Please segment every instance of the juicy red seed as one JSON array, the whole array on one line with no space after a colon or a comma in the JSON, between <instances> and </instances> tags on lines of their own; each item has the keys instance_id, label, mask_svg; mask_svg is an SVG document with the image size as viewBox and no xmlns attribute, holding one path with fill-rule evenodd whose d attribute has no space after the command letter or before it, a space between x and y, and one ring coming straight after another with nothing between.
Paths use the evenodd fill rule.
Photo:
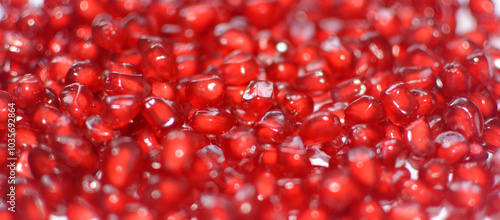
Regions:
<instances>
[{"instance_id":1,"label":"juicy red seed","mask_svg":"<svg viewBox=\"0 0 500 220\"><path fill-rule=\"evenodd\" d=\"M361 198L362 194L361 188L347 170L334 170L325 177L322 182L321 187L320 194L325 205L330 208L337 211L341 211Z\"/></svg>"},{"instance_id":2,"label":"juicy red seed","mask_svg":"<svg viewBox=\"0 0 500 220\"><path fill-rule=\"evenodd\" d=\"M88 117L85 122L85 135L90 141L96 145L101 144L101 143L110 141L115 137L117 132L112 129L111 127L106 125L100 115L94 115L89 117Z\"/></svg>"},{"instance_id":3,"label":"juicy red seed","mask_svg":"<svg viewBox=\"0 0 500 220\"><path fill-rule=\"evenodd\" d=\"M396 139L384 139L375 146L377 155L380 159L380 162L384 165L388 166L389 167L398 167L402 165L402 163L406 156L407 152L402 142Z\"/></svg>"},{"instance_id":4,"label":"juicy red seed","mask_svg":"<svg viewBox=\"0 0 500 220\"><path fill-rule=\"evenodd\" d=\"M18 81L16 86L12 93L12 101L13 101L20 106L23 107L34 104L41 101L45 98L46 94L43 83L38 75L26 74Z\"/></svg>"},{"instance_id":5,"label":"juicy red seed","mask_svg":"<svg viewBox=\"0 0 500 220\"><path fill-rule=\"evenodd\" d=\"M433 88L435 84L435 78L432 67L427 66L423 66L425 67L411 67L403 68L399 70L400 74L401 74L402 80L407 86L410 89L419 88L427 90L429 90Z\"/></svg>"},{"instance_id":6,"label":"juicy red seed","mask_svg":"<svg viewBox=\"0 0 500 220\"><path fill-rule=\"evenodd\" d=\"M58 55L54 57L53 57L51 61L50 60L49 68L51 76L51 80L52 79L56 81L64 81L69 70L75 62L74 58L68 55Z\"/></svg>"},{"instance_id":7,"label":"juicy red seed","mask_svg":"<svg viewBox=\"0 0 500 220\"><path fill-rule=\"evenodd\" d=\"M155 80L162 81L174 80L177 76L177 70L175 67L175 59L167 49L162 46L157 44L154 44L145 48L141 53L142 56L141 69L144 75Z\"/></svg>"},{"instance_id":8,"label":"juicy red seed","mask_svg":"<svg viewBox=\"0 0 500 220\"><path fill-rule=\"evenodd\" d=\"M265 81L255 80L256 81L251 81L246 89L243 94L241 103L242 109L262 115L265 113L273 106L276 95L276 89L273 83L269 81Z\"/></svg>"},{"instance_id":9,"label":"juicy red seed","mask_svg":"<svg viewBox=\"0 0 500 220\"><path fill-rule=\"evenodd\" d=\"M348 125L352 125L360 123L377 123L382 121L386 118L385 114L385 110L382 104L378 98L370 96L362 96L349 104L349 106L344 110L345 116L345 123Z\"/></svg>"},{"instance_id":10,"label":"juicy red seed","mask_svg":"<svg viewBox=\"0 0 500 220\"><path fill-rule=\"evenodd\" d=\"M416 114L418 116L423 116L428 115L434 112L437 103L437 99L433 93L429 92L419 89L412 89L411 91L412 95L416 98L419 104L418 107Z\"/></svg>"},{"instance_id":11,"label":"juicy red seed","mask_svg":"<svg viewBox=\"0 0 500 220\"><path fill-rule=\"evenodd\" d=\"M308 96L305 94L298 92L287 92L284 97L284 104L282 105L285 112L291 115L293 119L297 121L301 121L304 119L314 111L314 103L312 99Z\"/></svg>"},{"instance_id":12,"label":"juicy red seed","mask_svg":"<svg viewBox=\"0 0 500 220\"><path fill-rule=\"evenodd\" d=\"M421 157L429 157L433 155L435 151L435 147L434 147L432 134L430 129L427 123L423 118L419 118L409 124L405 128L405 139L410 153L416 156Z\"/></svg>"},{"instance_id":13,"label":"juicy red seed","mask_svg":"<svg viewBox=\"0 0 500 220\"><path fill-rule=\"evenodd\" d=\"M482 87L476 87L476 88L472 90L470 95L469 98L472 102L474 102L481 112L485 120L495 116L495 115L497 111L497 105L495 101L490 93L486 88Z\"/></svg>"},{"instance_id":14,"label":"juicy red seed","mask_svg":"<svg viewBox=\"0 0 500 220\"><path fill-rule=\"evenodd\" d=\"M140 112L141 108L141 101L136 97L132 95L119 95L115 96L109 96L105 98L104 102L104 106L102 111L101 116L105 123L112 128L120 128L126 126Z\"/></svg>"},{"instance_id":15,"label":"juicy red seed","mask_svg":"<svg viewBox=\"0 0 500 220\"><path fill-rule=\"evenodd\" d=\"M155 97L149 97L144 100L142 108L141 113L148 123L154 130L155 134L159 135L164 133L169 130L179 127L183 124L182 113L182 107L176 102L171 100L167 100L163 98Z\"/></svg>"},{"instance_id":16,"label":"juicy red seed","mask_svg":"<svg viewBox=\"0 0 500 220\"><path fill-rule=\"evenodd\" d=\"M417 180L408 180L403 184L402 195L403 199L411 201L415 201L424 206L434 205L439 203L443 196L438 194L443 193L439 190L435 190L428 186L424 182Z\"/></svg>"},{"instance_id":17,"label":"juicy red seed","mask_svg":"<svg viewBox=\"0 0 500 220\"><path fill-rule=\"evenodd\" d=\"M118 52L121 51L126 39L125 31L121 27L119 23L113 19L110 15L106 14L101 14L95 17L92 24L92 36L96 43L101 47Z\"/></svg>"},{"instance_id":18,"label":"juicy red seed","mask_svg":"<svg viewBox=\"0 0 500 220\"><path fill-rule=\"evenodd\" d=\"M193 77L187 82L185 92L187 101L192 105L199 108L210 107L216 106L222 102L224 97L225 91L225 82L220 76L216 75L198 75Z\"/></svg>"},{"instance_id":19,"label":"juicy red seed","mask_svg":"<svg viewBox=\"0 0 500 220\"><path fill-rule=\"evenodd\" d=\"M494 76L494 74L492 62L489 56L483 52L477 52L468 56L464 62L464 66L468 71L473 78L478 81L484 84L487 84Z\"/></svg>"},{"instance_id":20,"label":"juicy red seed","mask_svg":"<svg viewBox=\"0 0 500 220\"><path fill-rule=\"evenodd\" d=\"M449 63L444 66L439 76L439 79L441 84L440 86L443 94L448 97L462 96L470 93L471 82L471 78L469 73L461 64L457 63Z\"/></svg>"},{"instance_id":21,"label":"juicy red seed","mask_svg":"<svg viewBox=\"0 0 500 220\"><path fill-rule=\"evenodd\" d=\"M370 32L361 37L362 42L365 46L371 57L372 63L377 67L382 68L386 68L392 66L393 62L393 57L392 48L387 39L373 32Z\"/></svg>"},{"instance_id":22,"label":"juicy red seed","mask_svg":"<svg viewBox=\"0 0 500 220\"><path fill-rule=\"evenodd\" d=\"M75 83L79 83L89 88L93 92L97 92L103 89L105 81L105 79L103 75L102 70L95 66L92 62L88 61L80 61L75 63L74 63L68 71L66 75L65 82L67 84Z\"/></svg>"},{"instance_id":23,"label":"juicy red seed","mask_svg":"<svg viewBox=\"0 0 500 220\"><path fill-rule=\"evenodd\" d=\"M447 131L449 132L444 132L440 134L435 138L434 142L436 146L437 152L437 156L445 160L450 164L454 164L460 161L466 157L470 153L470 148L469 144L467 140L464 136L457 132L451 131Z\"/></svg>"},{"instance_id":24,"label":"juicy red seed","mask_svg":"<svg viewBox=\"0 0 500 220\"><path fill-rule=\"evenodd\" d=\"M408 54L406 56L403 62L404 66L414 66L421 67L430 66L435 74L440 72L442 67L443 67L443 59L440 57L435 53L425 46L416 44L411 46L407 49Z\"/></svg>"},{"instance_id":25,"label":"juicy red seed","mask_svg":"<svg viewBox=\"0 0 500 220\"><path fill-rule=\"evenodd\" d=\"M486 121L485 126L484 134L483 136L484 140L487 144L488 148L491 150L496 150L500 148L500 119L496 118L491 118L490 120Z\"/></svg>"},{"instance_id":26,"label":"juicy red seed","mask_svg":"<svg viewBox=\"0 0 500 220\"><path fill-rule=\"evenodd\" d=\"M355 58L354 54L349 48L345 47L339 38L335 37L336 38L330 38L321 43L321 52L328 62L336 71L344 71L354 66Z\"/></svg>"},{"instance_id":27,"label":"juicy red seed","mask_svg":"<svg viewBox=\"0 0 500 220\"><path fill-rule=\"evenodd\" d=\"M290 83L295 83L296 80L298 76L298 69L297 65L293 62L287 61L276 61L269 67L267 73L267 77L269 80L276 81L282 81Z\"/></svg>"},{"instance_id":28,"label":"juicy red seed","mask_svg":"<svg viewBox=\"0 0 500 220\"><path fill-rule=\"evenodd\" d=\"M472 162L462 163L457 165L454 170L453 175L453 180L468 180L480 186L484 189L488 189L492 186L493 182L490 172L482 163Z\"/></svg>"},{"instance_id":29,"label":"juicy red seed","mask_svg":"<svg viewBox=\"0 0 500 220\"><path fill-rule=\"evenodd\" d=\"M350 150L347 155L348 161L348 165L352 173L352 176L357 179L360 183L369 188L375 187L378 182L379 178L380 165L376 157L375 151L371 148L367 147L358 147Z\"/></svg>"},{"instance_id":30,"label":"juicy red seed","mask_svg":"<svg viewBox=\"0 0 500 220\"><path fill-rule=\"evenodd\" d=\"M381 100L386 110L387 115L390 121L397 125L403 125L407 124L412 120L416 113L418 109L419 105L418 101L404 84L400 82L392 85L384 91L381 95Z\"/></svg>"},{"instance_id":31,"label":"juicy red seed","mask_svg":"<svg viewBox=\"0 0 500 220\"><path fill-rule=\"evenodd\" d=\"M450 183L449 188L448 195L447 195L450 202L456 206L461 208L468 209L473 209L482 205L485 201L485 193L483 189L478 185L470 181L454 181Z\"/></svg>"},{"instance_id":32,"label":"juicy red seed","mask_svg":"<svg viewBox=\"0 0 500 220\"><path fill-rule=\"evenodd\" d=\"M307 117L304 121L302 125L299 130L299 134L303 141L305 145L329 141L334 139L340 134L341 130L340 122L338 117L328 112L316 112Z\"/></svg>"},{"instance_id":33,"label":"juicy red seed","mask_svg":"<svg viewBox=\"0 0 500 220\"><path fill-rule=\"evenodd\" d=\"M184 131L175 130L168 133L160 142L163 147L160 153L162 169L166 171L171 172L175 174L179 174L188 169L192 162L195 151L199 147L193 139L192 133Z\"/></svg>"},{"instance_id":34,"label":"juicy red seed","mask_svg":"<svg viewBox=\"0 0 500 220\"><path fill-rule=\"evenodd\" d=\"M222 136L222 140L224 148L225 148L229 155L227 156L233 157L237 160L244 158L249 157L255 154L257 150L258 142L257 144L257 139L254 135L254 130L244 127L235 127L235 128L226 133Z\"/></svg>"},{"instance_id":35,"label":"juicy red seed","mask_svg":"<svg viewBox=\"0 0 500 220\"><path fill-rule=\"evenodd\" d=\"M143 161L143 155L140 154L140 149L136 142L132 138L128 137L120 137L120 138L113 140L110 144L105 154L109 159L103 163L103 181L112 185L118 188L128 187L132 182L136 181L140 174L140 169L142 165Z\"/></svg>"},{"instance_id":36,"label":"juicy red seed","mask_svg":"<svg viewBox=\"0 0 500 220\"><path fill-rule=\"evenodd\" d=\"M99 165L99 158L97 154L93 151L92 146L89 142L82 137L78 137L75 133L71 135L63 136L57 138L56 143L56 148L55 155L58 162L64 165L69 167L74 172L84 174L90 173L94 173L97 169Z\"/></svg>"},{"instance_id":37,"label":"juicy red seed","mask_svg":"<svg viewBox=\"0 0 500 220\"><path fill-rule=\"evenodd\" d=\"M423 166L419 171L419 179L420 179L430 186L434 187L435 188L442 188L446 186L448 182L449 178L448 177L451 171L451 167L450 164L445 161L444 160L435 158L430 160L423 165Z\"/></svg>"},{"instance_id":38,"label":"juicy red seed","mask_svg":"<svg viewBox=\"0 0 500 220\"><path fill-rule=\"evenodd\" d=\"M290 123L286 120L285 115L282 111L276 110L271 110L264 114L254 125L256 132L258 140L263 143L281 143L289 135L290 131Z\"/></svg>"},{"instance_id":39,"label":"juicy red seed","mask_svg":"<svg viewBox=\"0 0 500 220\"><path fill-rule=\"evenodd\" d=\"M198 110L192 115L190 121L189 119L189 124L194 130L204 134L214 134L218 135L228 131L234 126L236 121L234 116L226 112L226 111L213 108L206 109L202 109Z\"/></svg>"},{"instance_id":40,"label":"juicy red seed","mask_svg":"<svg viewBox=\"0 0 500 220\"><path fill-rule=\"evenodd\" d=\"M106 81L104 85L104 91L109 95L123 95L128 94L135 95L141 97L146 97L151 94L152 90L152 86L144 76L139 74L127 74L116 72L110 72L107 77Z\"/></svg>"},{"instance_id":41,"label":"juicy red seed","mask_svg":"<svg viewBox=\"0 0 500 220\"><path fill-rule=\"evenodd\" d=\"M402 203L392 207L388 214L388 219L392 220L403 219L429 219L428 215L427 213L423 211L422 207L417 203L413 202L405 202L407 203Z\"/></svg>"},{"instance_id":42,"label":"juicy red seed","mask_svg":"<svg viewBox=\"0 0 500 220\"><path fill-rule=\"evenodd\" d=\"M310 162L306 154L306 150L304 146L303 142L301 138L297 136L291 136L281 144L278 149L278 156L279 170L284 173L289 174L287 173L291 173L294 175L307 173L310 169ZM290 168L294 170L294 173L290 172Z\"/></svg>"},{"instance_id":43,"label":"juicy red seed","mask_svg":"<svg viewBox=\"0 0 500 220\"><path fill-rule=\"evenodd\" d=\"M467 139L480 137L483 133L484 124L483 117L478 107L471 101L465 98L456 98L449 103L447 107L444 115L444 119L446 123L450 128L459 132Z\"/></svg>"},{"instance_id":44,"label":"juicy red seed","mask_svg":"<svg viewBox=\"0 0 500 220\"><path fill-rule=\"evenodd\" d=\"M492 1L490 0L478 0L480 1L475 1L469 2L469 6L472 13L477 14L486 15L495 13L494 12L494 5Z\"/></svg>"},{"instance_id":45,"label":"juicy red seed","mask_svg":"<svg viewBox=\"0 0 500 220\"><path fill-rule=\"evenodd\" d=\"M309 72L308 72L302 76L298 76L296 84L297 90L301 91L311 96L317 96L321 94L329 89L331 85L330 80L330 78L325 70L321 69L320 69Z\"/></svg>"},{"instance_id":46,"label":"juicy red seed","mask_svg":"<svg viewBox=\"0 0 500 220\"><path fill-rule=\"evenodd\" d=\"M351 102L360 97L366 94L368 89L368 82L367 82L361 78L354 78L352 79L346 80L341 82L334 87L331 91L331 95L334 101L344 101Z\"/></svg>"},{"instance_id":47,"label":"juicy red seed","mask_svg":"<svg viewBox=\"0 0 500 220\"><path fill-rule=\"evenodd\" d=\"M249 52L241 51L237 50L230 54L225 57L220 67L223 77L228 85L244 85L255 79L259 73L259 65Z\"/></svg>"},{"instance_id":48,"label":"juicy red seed","mask_svg":"<svg viewBox=\"0 0 500 220\"><path fill-rule=\"evenodd\" d=\"M81 125L86 120L89 115L94 98L91 90L85 86L77 83L73 83L64 87L59 94L60 103L60 107L63 112L67 113L73 118Z\"/></svg>"},{"instance_id":49,"label":"juicy red seed","mask_svg":"<svg viewBox=\"0 0 500 220\"><path fill-rule=\"evenodd\" d=\"M176 84L172 82L159 82L155 81L153 82L152 83L152 87L151 96L164 98L167 99L179 101L178 93L180 93L177 91Z\"/></svg>"},{"instance_id":50,"label":"juicy red seed","mask_svg":"<svg viewBox=\"0 0 500 220\"><path fill-rule=\"evenodd\" d=\"M369 124L358 124L351 127L349 133L349 137L352 146L362 145L373 146L386 136L386 134L384 130L381 126L377 125Z\"/></svg>"}]
</instances>

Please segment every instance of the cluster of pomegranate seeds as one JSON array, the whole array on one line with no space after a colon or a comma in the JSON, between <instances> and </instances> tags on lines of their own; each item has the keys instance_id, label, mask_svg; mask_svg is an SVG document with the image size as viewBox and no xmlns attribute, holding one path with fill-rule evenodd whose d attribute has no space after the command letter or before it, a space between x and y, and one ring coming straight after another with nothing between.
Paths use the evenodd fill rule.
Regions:
<instances>
[{"instance_id":1,"label":"cluster of pomegranate seeds","mask_svg":"<svg viewBox=\"0 0 500 220\"><path fill-rule=\"evenodd\" d=\"M322 0L249 0L245 1L107 0L1 0L0 15L0 170L0 219L123 219L127 220L238 219L316 220L337 219L500 219L500 48L500 21L491 0ZM8 166L9 120L12 104L15 109L15 185L8 181L12 174ZM11 186L15 187L15 214L11 209L10 196Z\"/></svg>"}]
</instances>

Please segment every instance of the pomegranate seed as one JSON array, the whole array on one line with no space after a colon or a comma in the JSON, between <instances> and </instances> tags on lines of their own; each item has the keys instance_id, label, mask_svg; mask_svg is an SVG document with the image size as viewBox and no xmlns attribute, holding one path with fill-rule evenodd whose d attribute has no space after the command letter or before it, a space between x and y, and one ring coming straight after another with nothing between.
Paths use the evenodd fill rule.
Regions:
<instances>
[{"instance_id":1,"label":"pomegranate seed","mask_svg":"<svg viewBox=\"0 0 500 220\"><path fill-rule=\"evenodd\" d=\"M379 99L375 97L369 96L363 96L350 103L349 106L344 110L345 116L345 123L349 125L353 125L359 123L377 123L383 121L385 118L385 111Z\"/></svg>"},{"instance_id":2,"label":"pomegranate seed","mask_svg":"<svg viewBox=\"0 0 500 220\"><path fill-rule=\"evenodd\" d=\"M225 57L220 67L222 73L222 77L226 80L227 85L244 85L255 79L259 73L259 66L255 60L250 53L243 51L239 51L237 50L230 54Z\"/></svg>"},{"instance_id":3,"label":"pomegranate seed","mask_svg":"<svg viewBox=\"0 0 500 220\"><path fill-rule=\"evenodd\" d=\"M361 195L362 191L360 187L353 178L347 170L334 170L327 175L323 180L321 187L321 196L325 205L330 208L336 211L341 211L347 208L351 204L361 199Z\"/></svg>"},{"instance_id":4,"label":"pomegranate seed","mask_svg":"<svg viewBox=\"0 0 500 220\"><path fill-rule=\"evenodd\" d=\"M258 146L257 139L254 135L252 129L244 127L235 127L235 128L226 133L222 137L222 141L224 148L228 153L228 157L234 157L238 161L241 159L250 157L256 154L257 148Z\"/></svg>"},{"instance_id":5,"label":"pomegranate seed","mask_svg":"<svg viewBox=\"0 0 500 220\"><path fill-rule=\"evenodd\" d=\"M281 167L280 167L283 173L288 173L290 168L291 168L295 171L290 173L295 174L300 174L307 173L310 168L310 162L307 157L305 148L301 138L297 136L292 136L283 142L279 148L278 159L279 164L280 163Z\"/></svg>"},{"instance_id":6,"label":"pomegranate seed","mask_svg":"<svg viewBox=\"0 0 500 220\"><path fill-rule=\"evenodd\" d=\"M12 101L13 101L20 106L23 107L34 104L41 101L45 98L46 94L43 83L38 75L26 74L18 81L16 86L12 93Z\"/></svg>"},{"instance_id":7,"label":"pomegranate seed","mask_svg":"<svg viewBox=\"0 0 500 220\"><path fill-rule=\"evenodd\" d=\"M136 97L132 95L119 95L115 96L109 96L105 98L104 103L103 111L101 112L101 116L105 123L112 128L120 128L126 126L134 118L138 115L141 109L141 104L140 100Z\"/></svg>"},{"instance_id":8,"label":"pomegranate seed","mask_svg":"<svg viewBox=\"0 0 500 220\"><path fill-rule=\"evenodd\" d=\"M297 65L293 62L284 60L280 61L277 61L273 62L271 66L268 69L267 73L267 77L269 80L276 81L282 81L290 83L295 83L298 76L298 69Z\"/></svg>"},{"instance_id":9,"label":"pomegranate seed","mask_svg":"<svg viewBox=\"0 0 500 220\"><path fill-rule=\"evenodd\" d=\"M473 78L473 79L478 81L484 84L487 84L493 77L494 72L493 69L491 58L487 56L488 55L482 52L477 52L468 56L464 62L464 66L468 71Z\"/></svg>"},{"instance_id":10,"label":"pomegranate seed","mask_svg":"<svg viewBox=\"0 0 500 220\"><path fill-rule=\"evenodd\" d=\"M392 220L401 219L429 219L428 214L424 212L420 205L417 203L407 202L405 203L399 204L391 208L391 209L388 214L388 219Z\"/></svg>"},{"instance_id":11,"label":"pomegranate seed","mask_svg":"<svg viewBox=\"0 0 500 220\"><path fill-rule=\"evenodd\" d=\"M276 90L273 83L269 81L251 81L243 94L241 103L242 109L262 115L268 111L272 106L274 104L274 100L276 95Z\"/></svg>"},{"instance_id":12,"label":"pomegranate seed","mask_svg":"<svg viewBox=\"0 0 500 220\"><path fill-rule=\"evenodd\" d=\"M125 32L120 26L120 24L116 21L108 14L100 14L93 19L92 26L92 36L96 43L101 47L118 52L121 51L126 39Z\"/></svg>"},{"instance_id":13,"label":"pomegranate seed","mask_svg":"<svg viewBox=\"0 0 500 220\"><path fill-rule=\"evenodd\" d=\"M135 95L139 97L146 97L151 94L152 90L152 86L143 75L133 73L129 74L117 72L110 72L107 77L104 86L104 91L109 95L123 95L128 94Z\"/></svg>"},{"instance_id":14,"label":"pomegranate seed","mask_svg":"<svg viewBox=\"0 0 500 220\"><path fill-rule=\"evenodd\" d=\"M484 140L487 144L489 149L494 150L496 150L500 148L500 138L499 140L500 134L500 120L497 118L493 118L485 122L485 128L483 138L484 136Z\"/></svg>"},{"instance_id":15,"label":"pomegranate seed","mask_svg":"<svg viewBox=\"0 0 500 220\"><path fill-rule=\"evenodd\" d=\"M290 128L288 123L283 112L278 110L271 110L264 114L254 125L256 132L258 140L263 143L281 143L286 138L290 131Z\"/></svg>"},{"instance_id":16,"label":"pomegranate seed","mask_svg":"<svg viewBox=\"0 0 500 220\"><path fill-rule=\"evenodd\" d=\"M303 141L305 145L329 141L335 139L339 135L341 131L340 122L338 117L328 112L316 112L307 117L304 121L302 125L299 130L299 134Z\"/></svg>"},{"instance_id":17,"label":"pomegranate seed","mask_svg":"<svg viewBox=\"0 0 500 220\"><path fill-rule=\"evenodd\" d=\"M145 47L141 52L142 58L141 69L144 75L155 80L162 81L174 80L177 76L177 71L175 67L175 60L172 56L168 49L160 44L156 44L152 43L151 45L143 46ZM139 40L138 44L142 43Z\"/></svg>"},{"instance_id":18,"label":"pomegranate seed","mask_svg":"<svg viewBox=\"0 0 500 220\"><path fill-rule=\"evenodd\" d=\"M73 64L66 74L65 83L68 84L75 83L79 83L89 88L93 92L97 92L103 89L105 81L102 71L89 61L81 61Z\"/></svg>"},{"instance_id":19,"label":"pomegranate seed","mask_svg":"<svg viewBox=\"0 0 500 220\"><path fill-rule=\"evenodd\" d=\"M495 101L490 93L486 88L482 87L476 87L476 88L472 90L470 95L469 98L470 101L474 102L481 112L482 115L485 120L495 116L496 110L497 110Z\"/></svg>"},{"instance_id":20,"label":"pomegranate seed","mask_svg":"<svg viewBox=\"0 0 500 220\"><path fill-rule=\"evenodd\" d=\"M371 59L375 66L381 68L385 68L389 67L393 64L393 60L392 47L386 39L379 35L372 32L366 34L361 38L362 42L365 46L370 55Z\"/></svg>"},{"instance_id":21,"label":"pomegranate seed","mask_svg":"<svg viewBox=\"0 0 500 220\"><path fill-rule=\"evenodd\" d=\"M419 171L419 178L429 186L436 188L441 189L447 185L448 181L448 175L450 174L451 168L450 164L445 161L441 159L436 158L428 161L423 166Z\"/></svg>"},{"instance_id":22,"label":"pomegranate seed","mask_svg":"<svg viewBox=\"0 0 500 220\"><path fill-rule=\"evenodd\" d=\"M259 27L269 27L273 23L278 22L281 16L282 12L283 2L278 1L274 0L269 1L255 0L251 0L244 3L244 15L249 18L251 23Z\"/></svg>"},{"instance_id":23,"label":"pomegranate seed","mask_svg":"<svg viewBox=\"0 0 500 220\"><path fill-rule=\"evenodd\" d=\"M187 82L185 91L188 102L192 105L199 108L210 107L216 106L222 102L224 97L225 89L225 83L223 79L217 75L198 75L191 78L189 82Z\"/></svg>"},{"instance_id":24,"label":"pomegranate seed","mask_svg":"<svg viewBox=\"0 0 500 220\"><path fill-rule=\"evenodd\" d=\"M434 73L438 73L440 72L442 67L443 67L443 59L437 55L437 54L430 50L426 47L422 45L412 45L407 49L407 53L408 53L402 63L406 66L414 66L421 67L430 66L433 70Z\"/></svg>"},{"instance_id":25,"label":"pomegranate seed","mask_svg":"<svg viewBox=\"0 0 500 220\"><path fill-rule=\"evenodd\" d=\"M69 114L73 118L81 125L86 119L89 115L92 102L94 98L91 90L85 86L77 83L73 83L64 87L59 94L61 109L64 112Z\"/></svg>"},{"instance_id":26,"label":"pomegranate seed","mask_svg":"<svg viewBox=\"0 0 500 220\"><path fill-rule=\"evenodd\" d=\"M404 147L405 147L402 142L396 139L384 139L375 146L377 155L380 159L380 162L384 165L388 166L389 167L397 167L401 166L401 162L405 159L407 152Z\"/></svg>"},{"instance_id":27,"label":"pomegranate seed","mask_svg":"<svg viewBox=\"0 0 500 220\"><path fill-rule=\"evenodd\" d=\"M471 209L482 206L485 201L485 196L482 188L478 185L472 182L468 181L454 181L450 183L449 188L448 197L450 202L458 207L466 209Z\"/></svg>"},{"instance_id":28,"label":"pomegranate seed","mask_svg":"<svg viewBox=\"0 0 500 220\"><path fill-rule=\"evenodd\" d=\"M385 90L381 95L381 100L386 110L387 115L390 121L397 125L404 125L409 123L413 118L418 110L419 104L418 100L413 96L408 88L404 84L400 82L392 85Z\"/></svg>"},{"instance_id":29,"label":"pomegranate seed","mask_svg":"<svg viewBox=\"0 0 500 220\"><path fill-rule=\"evenodd\" d=\"M484 122L483 121L483 117L478 107L474 103L469 100L465 98L456 98L449 103L445 112L444 117L446 123L450 128L459 132L467 139L480 137L483 133Z\"/></svg>"},{"instance_id":30,"label":"pomegranate seed","mask_svg":"<svg viewBox=\"0 0 500 220\"><path fill-rule=\"evenodd\" d=\"M284 97L284 102L282 106L285 112L289 114L295 121L301 121L304 119L314 111L314 103L312 99L308 96L305 94L298 92L287 92Z\"/></svg>"},{"instance_id":31,"label":"pomegranate seed","mask_svg":"<svg viewBox=\"0 0 500 220\"><path fill-rule=\"evenodd\" d=\"M85 133L86 137L95 145L98 145L104 142L106 142L110 141L114 138L120 133L115 131L111 128L111 127L105 124L103 119L98 115L95 115L88 117L85 122L85 129L86 127Z\"/></svg>"},{"instance_id":32,"label":"pomegranate seed","mask_svg":"<svg viewBox=\"0 0 500 220\"><path fill-rule=\"evenodd\" d=\"M488 0L478 0L480 1L470 2L469 1L469 6L472 13L484 15L493 14L494 9L494 5L492 1Z\"/></svg>"},{"instance_id":33,"label":"pomegranate seed","mask_svg":"<svg viewBox=\"0 0 500 220\"><path fill-rule=\"evenodd\" d=\"M234 126L236 121L234 116L226 112L226 111L213 108L209 108L207 109L201 109L196 111L193 115L189 121L189 124L194 130L204 134L214 134L218 135L228 131Z\"/></svg>"},{"instance_id":34,"label":"pomegranate seed","mask_svg":"<svg viewBox=\"0 0 500 220\"><path fill-rule=\"evenodd\" d=\"M75 135L70 135L58 137L56 141L56 160L60 163L72 168L72 172L85 174L90 173L94 173L97 169L99 165L99 159L98 154L94 152L90 143L85 139L74 134Z\"/></svg>"},{"instance_id":35,"label":"pomegranate seed","mask_svg":"<svg viewBox=\"0 0 500 220\"><path fill-rule=\"evenodd\" d=\"M361 78L355 78L347 80L346 80L336 85L331 91L331 95L334 101L344 101L351 102L360 97L366 94L366 93L368 89L368 82L367 82Z\"/></svg>"},{"instance_id":36,"label":"pomegranate seed","mask_svg":"<svg viewBox=\"0 0 500 220\"><path fill-rule=\"evenodd\" d=\"M409 89L420 88L425 90L429 90L433 88L435 84L435 77L433 71L433 69L429 66L425 66L423 67L409 67L400 69L400 73L403 81Z\"/></svg>"},{"instance_id":37,"label":"pomegranate seed","mask_svg":"<svg viewBox=\"0 0 500 220\"><path fill-rule=\"evenodd\" d=\"M409 149L410 153L416 156L421 157L428 157L433 155L435 151L435 148L432 141L433 140L431 130L426 122L423 118L419 118L412 122L407 126L405 128L405 139Z\"/></svg>"},{"instance_id":38,"label":"pomegranate seed","mask_svg":"<svg viewBox=\"0 0 500 220\"><path fill-rule=\"evenodd\" d=\"M442 194L442 192L438 190L434 190L421 181L417 180L408 180L403 184L402 195L403 199L411 201L415 201L424 206L435 205L439 203L444 197L438 194Z\"/></svg>"},{"instance_id":39,"label":"pomegranate seed","mask_svg":"<svg viewBox=\"0 0 500 220\"><path fill-rule=\"evenodd\" d=\"M468 180L478 185L484 189L489 189L492 185L493 181L489 172L486 167L479 163L473 162L469 162L465 163L462 163L457 165L453 173L453 179L456 180Z\"/></svg>"},{"instance_id":40,"label":"pomegranate seed","mask_svg":"<svg viewBox=\"0 0 500 220\"><path fill-rule=\"evenodd\" d=\"M352 51L347 47L345 47L339 38L335 37L336 38L330 38L321 43L321 52L330 65L337 71L344 71L354 67L355 57Z\"/></svg>"},{"instance_id":41,"label":"pomegranate seed","mask_svg":"<svg viewBox=\"0 0 500 220\"><path fill-rule=\"evenodd\" d=\"M352 176L365 186L369 188L374 188L376 185L379 179L380 166L376 157L375 151L373 149L366 147L359 147L349 150L347 155L348 159L348 165L352 173Z\"/></svg>"},{"instance_id":42,"label":"pomegranate seed","mask_svg":"<svg viewBox=\"0 0 500 220\"><path fill-rule=\"evenodd\" d=\"M439 79L441 82L440 86L442 91L445 96L450 97L465 95L469 94L470 90L471 79L470 75L466 69L458 63L450 63L445 65L441 73L440 74Z\"/></svg>"},{"instance_id":43,"label":"pomegranate seed","mask_svg":"<svg viewBox=\"0 0 500 220\"><path fill-rule=\"evenodd\" d=\"M353 146L362 145L373 146L386 136L386 134L383 128L378 125L368 124L359 124L352 126L349 133L349 138L351 141L351 145Z\"/></svg>"},{"instance_id":44,"label":"pomegranate seed","mask_svg":"<svg viewBox=\"0 0 500 220\"><path fill-rule=\"evenodd\" d=\"M450 164L455 164L463 159L469 154L470 150L469 144L467 140L464 136L457 132L451 131L447 131L449 132L444 132L435 137L434 143L436 144L437 156L445 160Z\"/></svg>"},{"instance_id":45,"label":"pomegranate seed","mask_svg":"<svg viewBox=\"0 0 500 220\"><path fill-rule=\"evenodd\" d=\"M140 154L140 149L136 142L132 138L128 137L120 137L110 142L109 146L105 153L108 159L104 161L103 166L103 181L112 185L119 188L127 187L139 177L139 172L143 162L143 155Z\"/></svg>"},{"instance_id":46,"label":"pomegranate seed","mask_svg":"<svg viewBox=\"0 0 500 220\"><path fill-rule=\"evenodd\" d=\"M182 107L177 102L157 97L149 97L144 100L143 106L141 111L142 115L146 120L150 126L154 129L156 135L162 134L171 129L179 127L183 124L182 113Z\"/></svg>"}]
</instances>

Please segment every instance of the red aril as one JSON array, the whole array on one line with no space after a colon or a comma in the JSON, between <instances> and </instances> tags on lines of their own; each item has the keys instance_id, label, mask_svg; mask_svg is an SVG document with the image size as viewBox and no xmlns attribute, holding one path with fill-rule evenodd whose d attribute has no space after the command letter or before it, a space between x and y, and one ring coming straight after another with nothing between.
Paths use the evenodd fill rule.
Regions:
<instances>
[{"instance_id":1,"label":"red aril","mask_svg":"<svg viewBox=\"0 0 500 220\"><path fill-rule=\"evenodd\" d=\"M449 103L447 107L444 115L444 119L446 123L450 128L459 132L467 139L482 137L484 125L483 117L478 107L471 101L465 98L456 98Z\"/></svg>"},{"instance_id":2,"label":"red aril","mask_svg":"<svg viewBox=\"0 0 500 220\"><path fill-rule=\"evenodd\" d=\"M419 106L419 102L413 95L405 84L399 82L388 87L381 95L381 100L386 110L387 115L390 121L397 125L404 125L409 123L414 117L417 111Z\"/></svg>"}]
</instances>

